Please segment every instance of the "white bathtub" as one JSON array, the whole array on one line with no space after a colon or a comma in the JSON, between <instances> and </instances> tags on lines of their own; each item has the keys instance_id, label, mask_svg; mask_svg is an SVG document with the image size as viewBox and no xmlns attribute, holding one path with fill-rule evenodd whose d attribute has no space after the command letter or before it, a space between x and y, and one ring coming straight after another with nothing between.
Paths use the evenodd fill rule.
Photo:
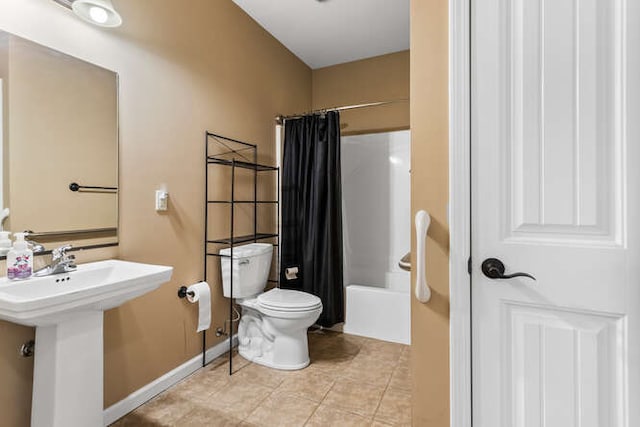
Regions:
<instances>
[{"instance_id":1,"label":"white bathtub","mask_svg":"<svg viewBox=\"0 0 640 427\"><path fill-rule=\"evenodd\" d=\"M351 284L346 287L346 320L343 329L345 333L362 336L409 345L411 341L411 317L409 289L397 289Z\"/></svg>"}]
</instances>

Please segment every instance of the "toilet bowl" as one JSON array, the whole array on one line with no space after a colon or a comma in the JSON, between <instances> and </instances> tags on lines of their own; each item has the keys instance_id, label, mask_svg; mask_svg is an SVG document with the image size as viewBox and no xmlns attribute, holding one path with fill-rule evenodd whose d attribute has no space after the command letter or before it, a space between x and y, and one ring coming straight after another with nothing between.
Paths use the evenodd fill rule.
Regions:
<instances>
[{"instance_id":1,"label":"toilet bowl","mask_svg":"<svg viewBox=\"0 0 640 427\"><path fill-rule=\"evenodd\" d=\"M272 368L287 370L301 369L309 365L307 334L308 327L315 323L322 311L322 303L318 297L305 292L275 288L264 292L270 270L273 248L271 244L254 243L246 245L234 247L232 258L230 249L221 249L222 261L223 291L225 297L233 297L242 308L242 314L238 329L239 355L253 362Z\"/></svg>"}]
</instances>

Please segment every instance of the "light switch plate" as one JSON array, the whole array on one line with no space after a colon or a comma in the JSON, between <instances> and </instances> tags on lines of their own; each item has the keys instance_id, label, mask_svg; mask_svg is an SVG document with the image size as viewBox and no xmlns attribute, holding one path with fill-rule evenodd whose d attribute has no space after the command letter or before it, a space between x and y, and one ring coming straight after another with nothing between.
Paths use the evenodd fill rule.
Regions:
<instances>
[{"instance_id":1,"label":"light switch plate","mask_svg":"<svg viewBox=\"0 0 640 427\"><path fill-rule=\"evenodd\" d=\"M155 210L158 211L166 211L168 207L168 196L169 196L168 192L167 192L163 190L156 190L155 197Z\"/></svg>"}]
</instances>

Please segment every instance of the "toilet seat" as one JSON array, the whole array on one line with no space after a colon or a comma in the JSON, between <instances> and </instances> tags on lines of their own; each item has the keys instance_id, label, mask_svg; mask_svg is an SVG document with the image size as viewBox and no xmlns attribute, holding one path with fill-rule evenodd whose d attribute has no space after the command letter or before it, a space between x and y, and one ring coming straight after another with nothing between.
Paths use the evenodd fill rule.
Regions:
<instances>
[{"instance_id":1,"label":"toilet seat","mask_svg":"<svg viewBox=\"0 0 640 427\"><path fill-rule=\"evenodd\" d=\"M271 290L257 296L257 302L260 307L271 311L287 313L296 312L307 312L316 310L322 307L321 299L316 296L305 292L276 288Z\"/></svg>"}]
</instances>

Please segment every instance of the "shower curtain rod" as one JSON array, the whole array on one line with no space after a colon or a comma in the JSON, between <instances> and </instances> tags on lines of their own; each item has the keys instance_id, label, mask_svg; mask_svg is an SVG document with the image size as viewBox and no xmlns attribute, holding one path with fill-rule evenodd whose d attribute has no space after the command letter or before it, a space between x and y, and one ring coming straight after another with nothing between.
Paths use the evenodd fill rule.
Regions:
<instances>
[{"instance_id":1,"label":"shower curtain rod","mask_svg":"<svg viewBox=\"0 0 640 427\"><path fill-rule=\"evenodd\" d=\"M407 102L410 100L406 98L402 99L399 99L387 101L372 102L368 103L350 105L333 107L327 108L308 111L308 112L285 116L282 115L276 116L276 124L282 124L285 120L301 118L307 115L313 114L324 113L331 111L341 111L361 108L368 107L372 107L385 105L395 103L403 102Z\"/></svg>"}]
</instances>

